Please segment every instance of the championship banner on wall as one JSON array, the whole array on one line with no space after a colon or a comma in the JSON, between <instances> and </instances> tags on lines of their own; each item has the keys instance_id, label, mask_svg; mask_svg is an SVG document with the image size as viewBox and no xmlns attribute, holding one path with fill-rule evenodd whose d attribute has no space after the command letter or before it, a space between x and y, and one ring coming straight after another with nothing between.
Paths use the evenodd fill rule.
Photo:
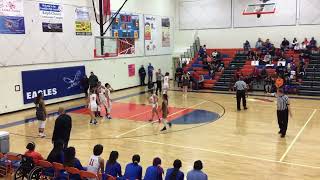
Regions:
<instances>
[{"instance_id":1,"label":"championship banner on wall","mask_svg":"<svg viewBox=\"0 0 320 180\"><path fill-rule=\"evenodd\" d=\"M145 49L148 51L153 51L157 49L157 45L156 38L155 38L157 35L156 30L157 32L156 21L156 17L152 16L149 16L145 15L144 18L145 34L144 32L145 40Z\"/></svg>"},{"instance_id":2,"label":"championship banner on wall","mask_svg":"<svg viewBox=\"0 0 320 180\"><path fill-rule=\"evenodd\" d=\"M25 34L25 27L23 13L23 0L0 0L0 34Z\"/></svg>"},{"instance_id":3,"label":"championship banner on wall","mask_svg":"<svg viewBox=\"0 0 320 180\"><path fill-rule=\"evenodd\" d=\"M135 64L129 64L128 67L128 73L129 77L135 76Z\"/></svg>"},{"instance_id":4,"label":"championship banner on wall","mask_svg":"<svg viewBox=\"0 0 320 180\"><path fill-rule=\"evenodd\" d=\"M162 29L162 47L170 47L170 19L168 18L163 18L161 19Z\"/></svg>"},{"instance_id":5,"label":"championship banner on wall","mask_svg":"<svg viewBox=\"0 0 320 180\"><path fill-rule=\"evenodd\" d=\"M47 3L39 3L40 16L42 17L42 26L43 32L63 32L62 19L63 21L63 9L61 4L53 3L49 3L45 2Z\"/></svg>"},{"instance_id":6,"label":"championship banner on wall","mask_svg":"<svg viewBox=\"0 0 320 180\"><path fill-rule=\"evenodd\" d=\"M59 98L74 95L80 94L84 91L81 90L80 83L81 80L85 74L85 66L76 66L74 67L67 67L61 68L47 69L27 71L22 71L22 82L23 90L24 104L32 103L37 96L38 93L42 93L45 100Z\"/></svg>"},{"instance_id":7,"label":"championship banner on wall","mask_svg":"<svg viewBox=\"0 0 320 180\"><path fill-rule=\"evenodd\" d=\"M91 36L92 34L91 22L90 21L89 11L87 7L78 7L80 8L76 8L75 13L76 13L75 20L75 27L76 35Z\"/></svg>"}]
</instances>

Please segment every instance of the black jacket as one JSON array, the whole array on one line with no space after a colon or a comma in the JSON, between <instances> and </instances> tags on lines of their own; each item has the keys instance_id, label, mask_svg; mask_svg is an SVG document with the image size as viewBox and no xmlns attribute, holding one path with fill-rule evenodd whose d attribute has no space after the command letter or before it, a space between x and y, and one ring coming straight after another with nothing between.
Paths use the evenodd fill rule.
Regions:
<instances>
[{"instance_id":1,"label":"black jacket","mask_svg":"<svg viewBox=\"0 0 320 180\"><path fill-rule=\"evenodd\" d=\"M139 70L139 76L144 77L142 76L146 76L146 72L144 67L141 67Z\"/></svg>"},{"instance_id":2,"label":"black jacket","mask_svg":"<svg viewBox=\"0 0 320 180\"><path fill-rule=\"evenodd\" d=\"M61 114L56 120L53 133L52 140L54 142L60 140L65 141L69 141L70 137L70 133L72 128L72 120L70 116L66 114Z\"/></svg>"}]
</instances>

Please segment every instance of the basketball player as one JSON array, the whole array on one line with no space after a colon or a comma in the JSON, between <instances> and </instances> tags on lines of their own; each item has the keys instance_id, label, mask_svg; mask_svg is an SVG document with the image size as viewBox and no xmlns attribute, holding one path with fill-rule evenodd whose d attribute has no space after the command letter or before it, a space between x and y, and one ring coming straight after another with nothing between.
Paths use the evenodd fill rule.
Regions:
<instances>
[{"instance_id":1,"label":"basketball player","mask_svg":"<svg viewBox=\"0 0 320 180\"><path fill-rule=\"evenodd\" d=\"M43 138L46 136L44 132L45 128L47 113L45 106L45 104L43 98L43 94L39 92L36 98L34 104L35 102L36 110L36 117L39 123L39 127L38 129L39 135L42 139Z\"/></svg>"},{"instance_id":2,"label":"basketball player","mask_svg":"<svg viewBox=\"0 0 320 180\"><path fill-rule=\"evenodd\" d=\"M155 91L153 91L153 93L149 99L149 101L152 105L152 116L150 120L148 121L152 122L154 118L155 113L156 114L159 120L159 124L160 122L160 117L158 111L158 97L155 93Z\"/></svg>"},{"instance_id":3,"label":"basketball player","mask_svg":"<svg viewBox=\"0 0 320 180\"><path fill-rule=\"evenodd\" d=\"M102 86L100 81L98 84L98 86L97 90L100 104L101 105L105 108L105 109L107 113L108 106L106 94L106 87ZM106 115L105 119L108 119L108 116Z\"/></svg>"},{"instance_id":4,"label":"basketball player","mask_svg":"<svg viewBox=\"0 0 320 180\"><path fill-rule=\"evenodd\" d=\"M102 117L101 114L101 106L99 105L101 105L99 93L101 86L101 82L100 81L98 82L96 87L94 87L96 95L97 95L97 103L98 105L97 110L95 114L95 117Z\"/></svg>"},{"instance_id":5,"label":"basketball player","mask_svg":"<svg viewBox=\"0 0 320 180\"><path fill-rule=\"evenodd\" d=\"M160 130L163 131L167 130L167 124L168 124L170 128L172 125L169 121L169 123L166 122L168 121L166 120L169 113L168 106L168 98L167 94L163 94L163 100L161 109L162 113L162 122L164 126L163 129Z\"/></svg>"},{"instance_id":6,"label":"basketball player","mask_svg":"<svg viewBox=\"0 0 320 180\"><path fill-rule=\"evenodd\" d=\"M92 89L91 88L89 97L87 101L88 101L88 108L90 112L90 118L91 116L90 123L91 124L95 124L95 125L97 124L97 120L95 119L95 115L98 110L97 98L97 94L96 94L94 89Z\"/></svg>"},{"instance_id":7,"label":"basketball player","mask_svg":"<svg viewBox=\"0 0 320 180\"><path fill-rule=\"evenodd\" d=\"M170 73L166 72L164 78L163 90L163 94L167 94L167 92L169 89L169 74Z\"/></svg>"},{"instance_id":8,"label":"basketball player","mask_svg":"<svg viewBox=\"0 0 320 180\"><path fill-rule=\"evenodd\" d=\"M111 91L113 91L113 89L108 82L107 84L106 82L105 87L106 87L105 92L107 107L107 117L108 119L112 119L111 115L112 103L111 95Z\"/></svg>"},{"instance_id":9,"label":"basketball player","mask_svg":"<svg viewBox=\"0 0 320 180\"><path fill-rule=\"evenodd\" d=\"M88 166L87 167L87 171L95 173L97 175L104 172L104 159L100 157L103 152L103 146L101 144L97 144L96 146L95 144L93 151L93 155L90 157Z\"/></svg>"}]
</instances>

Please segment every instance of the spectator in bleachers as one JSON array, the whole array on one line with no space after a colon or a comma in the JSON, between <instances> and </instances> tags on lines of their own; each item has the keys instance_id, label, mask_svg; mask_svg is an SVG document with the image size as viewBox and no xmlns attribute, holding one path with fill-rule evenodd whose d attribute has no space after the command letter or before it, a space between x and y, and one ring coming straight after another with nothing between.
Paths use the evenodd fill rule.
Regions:
<instances>
[{"instance_id":1,"label":"spectator in bleachers","mask_svg":"<svg viewBox=\"0 0 320 180\"><path fill-rule=\"evenodd\" d=\"M313 38L315 37L312 37L309 43L308 48L309 49L316 48L317 46L317 41Z\"/></svg>"},{"instance_id":2,"label":"spectator in bleachers","mask_svg":"<svg viewBox=\"0 0 320 180\"><path fill-rule=\"evenodd\" d=\"M307 48L307 43L305 43L305 40L304 42L300 43L298 50L303 51L305 51Z\"/></svg>"},{"instance_id":3,"label":"spectator in bleachers","mask_svg":"<svg viewBox=\"0 0 320 180\"><path fill-rule=\"evenodd\" d=\"M243 45L243 48L246 54L251 50L251 48L250 44L248 40L247 39Z\"/></svg>"},{"instance_id":4,"label":"spectator in bleachers","mask_svg":"<svg viewBox=\"0 0 320 180\"><path fill-rule=\"evenodd\" d=\"M296 49L294 48L299 44L296 38L297 37L295 37L292 42L292 47L291 45L292 49Z\"/></svg>"},{"instance_id":5,"label":"spectator in bleachers","mask_svg":"<svg viewBox=\"0 0 320 180\"><path fill-rule=\"evenodd\" d=\"M238 79L243 76L243 74L240 68L238 66L234 74L234 79Z\"/></svg>"},{"instance_id":6,"label":"spectator in bleachers","mask_svg":"<svg viewBox=\"0 0 320 180\"><path fill-rule=\"evenodd\" d=\"M265 86L264 90L265 88L265 93L271 93L272 91L272 84L274 84L274 83L270 75L268 75L265 79Z\"/></svg>"},{"instance_id":7,"label":"spectator in bleachers","mask_svg":"<svg viewBox=\"0 0 320 180\"><path fill-rule=\"evenodd\" d=\"M93 155L90 157L89 162L87 167L87 171L95 173L97 176L99 173L103 173L104 169L104 159L101 157L100 157L103 152L103 146L101 144L97 144L96 146L95 144L93 151Z\"/></svg>"},{"instance_id":8,"label":"spectator in bleachers","mask_svg":"<svg viewBox=\"0 0 320 180\"><path fill-rule=\"evenodd\" d=\"M116 151L112 151L110 154L109 158L106 163L105 172L105 174L110 175L114 177L122 177L121 165L117 162L118 156L119 158L119 153Z\"/></svg>"},{"instance_id":9,"label":"spectator in bleachers","mask_svg":"<svg viewBox=\"0 0 320 180\"><path fill-rule=\"evenodd\" d=\"M262 67L264 68L262 69L260 74L261 78L261 79L265 79L268 75L267 70L266 72L266 67Z\"/></svg>"},{"instance_id":10,"label":"spectator in bleachers","mask_svg":"<svg viewBox=\"0 0 320 180\"><path fill-rule=\"evenodd\" d=\"M203 45L203 49L206 54L206 49L207 51L206 46L206 45Z\"/></svg>"},{"instance_id":11,"label":"spectator in bleachers","mask_svg":"<svg viewBox=\"0 0 320 180\"><path fill-rule=\"evenodd\" d=\"M64 156L64 166L68 167L72 167L76 168L80 170L85 170L85 169L82 165L79 159L77 158L76 157L76 152L74 147L67 147L69 148L65 149Z\"/></svg>"},{"instance_id":12,"label":"spectator in bleachers","mask_svg":"<svg viewBox=\"0 0 320 180\"><path fill-rule=\"evenodd\" d=\"M269 54L273 57L274 57L276 52L276 48L275 48L274 44L271 44L271 48L269 50Z\"/></svg>"},{"instance_id":13,"label":"spectator in bleachers","mask_svg":"<svg viewBox=\"0 0 320 180\"><path fill-rule=\"evenodd\" d=\"M305 38L303 42L306 46L309 46L309 42L307 38Z\"/></svg>"},{"instance_id":14,"label":"spectator in bleachers","mask_svg":"<svg viewBox=\"0 0 320 180\"><path fill-rule=\"evenodd\" d=\"M280 46L281 50L284 51L288 49L290 44L288 40L285 38L283 38L283 40Z\"/></svg>"},{"instance_id":15,"label":"spectator in bleachers","mask_svg":"<svg viewBox=\"0 0 320 180\"><path fill-rule=\"evenodd\" d=\"M255 48L259 50L263 47L263 42L260 37L259 39L258 37L258 41L256 43Z\"/></svg>"},{"instance_id":16,"label":"spectator in bleachers","mask_svg":"<svg viewBox=\"0 0 320 180\"><path fill-rule=\"evenodd\" d=\"M64 147L64 142L62 141L56 141L54 142L54 146L53 148L49 154L47 158L47 162L48 161L52 163L55 162L63 164L64 162L64 149L63 145Z\"/></svg>"},{"instance_id":17,"label":"spectator in bleachers","mask_svg":"<svg viewBox=\"0 0 320 180\"><path fill-rule=\"evenodd\" d=\"M187 180L208 180L208 176L202 171L203 167L202 162L199 160L198 160L194 162L194 165L193 170L189 171L187 175Z\"/></svg>"},{"instance_id":18,"label":"spectator in bleachers","mask_svg":"<svg viewBox=\"0 0 320 180\"><path fill-rule=\"evenodd\" d=\"M218 51L216 50L214 50L211 55L212 55L212 57L215 61L217 54L218 56Z\"/></svg>"},{"instance_id":19,"label":"spectator in bleachers","mask_svg":"<svg viewBox=\"0 0 320 180\"><path fill-rule=\"evenodd\" d=\"M277 66L276 71L278 76L283 77L284 77L285 68L281 63L279 64L281 65Z\"/></svg>"},{"instance_id":20,"label":"spectator in bleachers","mask_svg":"<svg viewBox=\"0 0 320 180\"><path fill-rule=\"evenodd\" d=\"M140 161L140 156L136 154L132 158L132 163L127 164L126 169L125 167L125 171L124 178L127 180L141 180L142 178L142 167L139 165Z\"/></svg>"},{"instance_id":21,"label":"spectator in bleachers","mask_svg":"<svg viewBox=\"0 0 320 180\"><path fill-rule=\"evenodd\" d=\"M170 168L167 170L165 180L184 180L184 173L179 169L182 167L182 163L179 159L175 160L173 164L173 168Z\"/></svg>"},{"instance_id":22,"label":"spectator in bleachers","mask_svg":"<svg viewBox=\"0 0 320 180\"><path fill-rule=\"evenodd\" d=\"M272 46L272 44L269 39L266 39L266 41L264 45L268 52L271 48Z\"/></svg>"},{"instance_id":23,"label":"spectator in bleachers","mask_svg":"<svg viewBox=\"0 0 320 180\"><path fill-rule=\"evenodd\" d=\"M200 74L196 71L198 70L194 70L194 72L192 74L192 79L195 86L194 87L197 91L199 88L200 81L201 79Z\"/></svg>"},{"instance_id":24,"label":"spectator in bleachers","mask_svg":"<svg viewBox=\"0 0 320 180\"><path fill-rule=\"evenodd\" d=\"M157 157L153 159L153 165L148 167L145 174L144 179L145 180L161 180L163 179L162 176L164 173L163 168L161 166L161 159Z\"/></svg>"},{"instance_id":25,"label":"spectator in bleachers","mask_svg":"<svg viewBox=\"0 0 320 180\"><path fill-rule=\"evenodd\" d=\"M261 64L266 65L267 64L271 64L272 62L272 58L269 52L267 52L267 53L264 57L264 58L261 63Z\"/></svg>"},{"instance_id":26,"label":"spectator in bleachers","mask_svg":"<svg viewBox=\"0 0 320 180\"><path fill-rule=\"evenodd\" d=\"M200 48L198 52L198 53L200 57L204 57L205 53L205 51L203 47L201 45Z\"/></svg>"},{"instance_id":27,"label":"spectator in bleachers","mask_svg":"<svg viewBox=\"0 0 320 180\"><path fill-rule=\"evenodd\" d=\"M44 159L41 154L35 151L35 148L36 146L34 142L29 142L26 147L27 150L24 155L28 157L32 158L33 162L37 164L39 161L40 160L44 160Z\"/></svg>"}]
</instances>

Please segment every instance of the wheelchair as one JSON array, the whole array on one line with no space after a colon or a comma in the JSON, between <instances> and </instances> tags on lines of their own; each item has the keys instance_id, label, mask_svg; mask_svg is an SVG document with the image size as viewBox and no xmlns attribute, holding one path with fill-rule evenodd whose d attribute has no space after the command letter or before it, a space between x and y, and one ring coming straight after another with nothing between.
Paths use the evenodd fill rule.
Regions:
<instances>
[{"instance_id":1,"label":"wheelchair","mask_svg":"<svg viewBox=\"0 0 320 180\"><path fill-rule=\"evenodd\" d=\"M42 167L38 166L35 165L35 164L32 159L32 158L22 155L19 156L21 156L21 160L20 165L15 171L14 176L14 180L36 180L45 179L49 179L48 177L52 176L50 175L46 175L45 171L47 170Z\"/></svg>"}]
</instances>

